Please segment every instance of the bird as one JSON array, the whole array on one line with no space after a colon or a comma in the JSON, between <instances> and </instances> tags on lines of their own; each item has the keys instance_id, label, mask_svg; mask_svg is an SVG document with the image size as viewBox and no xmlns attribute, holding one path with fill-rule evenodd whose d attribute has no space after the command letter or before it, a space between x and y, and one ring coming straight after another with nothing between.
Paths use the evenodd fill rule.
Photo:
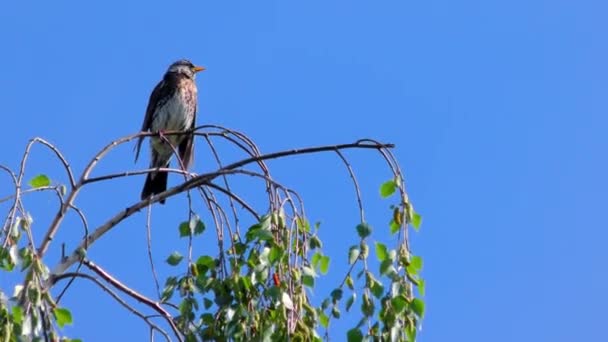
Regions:
<instances>
[{"instance_id":1,"label":"bird","mask_svg":"<svg viewBox=\"0 0 608 342\"><path fill-rule=\"evenodd\" d=\"M168 168L174 151L178 150L179 166L185 170L189 168L193 160L194 144L194 137L192 133L177 135L163 136L163 131L179 131L191 129L195 127L197 107L197 87L195 81L196 73L206 70L205 67L195 65L187 59L181 59L171 64L164 75L162 80L157 84L150 95L141 130L143 132L158 132L159 136L151 137L150 142L151 159L149 168ZM148 173L141 194L142 201L153 195L161 193L166 190L168 174L166 171L154 171ZM135 161L137 162L144 137L139 137L136 147ZM164 205L164 199L159 202Z\"/></svg>"}]
</instances>

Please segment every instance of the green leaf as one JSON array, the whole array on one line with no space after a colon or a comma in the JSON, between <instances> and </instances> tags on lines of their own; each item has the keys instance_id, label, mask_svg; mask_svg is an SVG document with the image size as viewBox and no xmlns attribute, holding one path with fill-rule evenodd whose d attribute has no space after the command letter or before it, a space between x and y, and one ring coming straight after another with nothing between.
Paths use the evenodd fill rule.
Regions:
<instances>
[{"instance_id":1,"label":"green leaf","mask_svg":"<svg viewBox=\"0 0 608 342\"><path fill-rule=\"evenodd\" d=\"M359 328L355 328L350 330L347 332L347 341L350 342L362 342L363 340L363 335Z\"/></svg>"},{"instance_id":2,"label":"green leaf","mask_svg":"<svg viewBox=\"0 0 608 342\"><path fill-rule=\"evenodd\" d=\"M346 306L346 311L348 312L352 306L354 302L356 299L356 293L352 293L348 300L347 299Z\"/></svg>"},{"instance_id":3,"label":"green leaf","mask_svg":"<svg viewBox=\"0 0 608 342\"><path fill-rule=\"evenodd\" d=\"M185 221L186 222L182 222L179 226L179 229L180 237L186 237L190 236L190 229L189 222Z\"/></svg>"},{"instance_id":4,"label":"green leaf","mask_svg":"<svg viewBox=\"0 0 608 342\"><path fill-rule=\"evenodd\" d=\"M297 221L297 225L299 229L303 230L305 232L310 232L310 225L307 219L303 217L298 217Z\"/></svg>"},{"instance_id":5,"label":"green leaf","mask_svg":"<svg viewBox=\"0 0 608 342\"><path fill-rule=\"evenodd\" d=\"M313 249L320 248L322 247L322 243L320 239L319 239L317 235L314 235L310 237L309 242L309 246L311 250Z\"/></svg>"},{"instance_id":6,"label":"green leaf","mask_svg":"<svg viewBox=\"0 0 608 342\"><path fill-rule=\"evenodd\" d=\"M422 216L419 214L415 212L414 212L412 217L412 221L411 223L415 230L417 231L419 230L422 223Z\"/></svg>"},{"instance_id":7,"label":"green leaf","mask_svg":"<svg viewBox=\"0 0 608 342\"><path fill-rule=\"evenodd\" d=\"M41 301L41 296L40 292L37 287L34 286L30 284L26 290L26 293L29 300L36 305L39 305Z\"/></svg>"},{"instance_id":8,"label":"green leaf","mask_svg":"<svg viewBox=\"0 0 608 342\"><path fill-rule=\"evenodd\" d=\"M200 219L198 215L193 215L189 223L190 230L194 232L194 235L199 235L203 233L205 229L205 225L204 224Z\"/></svg>"},{"instance_id":9,"label":"green leaf","mask_svg":"<svg viewBox=\"0 0 608 342\"><path fill-rule=\"evenodd\" d=\"M414 276L412 275L417 275L422 268L422 259L418 256L413 256L410 260L408 265L406 269L408 274Z\"/></svg>"},{"instance_id":10,"label":"green leaf","mask_svg":"<svg viewBox=\"0 0 608 342\"><path fill-rule=\"evenodd\" d=\"M270 251L268 257L269 261L271 265L275 263L281 256L282 252L282 250L281 248L277 246L273 246Z\"/></svg>"},{"instance_id":11,"label":"green leaf","mask_svg":"<svg viewBox=\"0 0 608 342\"><path fill-rule=\"evenodd\" d=\"M390 259L386 259L380 263L380 274L383 275L387 274L390 269L391 265L392 267L392 262Z\"/></svg>"},{"instance_id":12,"label":"green leaf","mask_svg":"<svg viewBox=\"0 0 608 342\"><path fill-rule=\"evenodd\" d=\"M161 302L165 302L169 300L172 296L175 290L175 288L177 284L177 278L175 277L168 277L165 284L165 288L163 290L161 297Z\"/></svg>"},{"instance_id":13,"label":"green leaf","mask_svg":"<svg viewBox=\"0 0 608 342\"><path fill-rule=\"evenodd\" d=\"M215 266L215 259L212 257L207 255L203 255L197 259L196 264L202 267L204 267L208 269L213 269Z\"/></svg>"},{"instance_id":14,"label":"green leaf","mask_svg":"<svg viewBox=\"0 0 608 342\"><path fill-rule=\"evenodd\" d=\"M205 309L209 309L213 304L213 301L207 298L204 298L203 301L204 307Z\"/></svg>"},{"instance_id":15,"label":"green leaf","mask_svg":"<svg viewBox=\"0 0 608 342\"><path fill-rule=\"evenodd\" d=\"M415 324L411 323L407 325L405 331L406 329L406 334L408 338L408 341L416 341L416 337L417 331Z\"/></svg>"},{"instance_id":16,"label":"green leaf","mask_svg":"<svg viewBox=\"0 0 608 342\"><path fill-rule=\"evenodd\" d=\"M260 224L260 228L264 230L270 230L271 220L272 219L271 215L267 215L269 214L262 216L259 223Z\"/></svg>"},{"instance_id":17,"label":"green leaf","mask_svg":"<svg viewBox=\"0 0 608 342\"><path fill-rule=\"evenodd\" d=\"M196 305L197 308L198 306L195 300L191 298L186 298L180 303L179 307L179 311L182 316L189 316L192 312Z\"/></svg>"},{"instance_id":18,"label":"green leaf","mask_svg":"<svg viewBox=\"0 0 608 342\"><path fill-rule=\"evenodd\" d=\"M19 256L21 260L22 267L21 268L22 271L31 266L33 259L32 253L30 249L28 247L24 247L19 250Z\"/></svg>"},{"instance_id":19,"label":"green leaf","mask_svg":"<svg viewBox=\"0 0 608 342\"><path fill-rule=\"evenodd\" d=\"M51 185L50 184L50 180L47 176L43 174L39 174L30 180L28 183L32 188L38 188Z\"/></svg>"},{"instance_id":20,"label":"green leaf","mask_svg":"<svg viewBox=\"0 0 608 342\"><path fill-rule=\"evenodd\" d=\"M22 221L24 221L25 220L20 217L17 217L14 222L10 230L10 235L13 241L18 241L21 235L21 233L19 227L23 227Z\"/></svg>"},{"instance_id":21,"label":"green leaf","mask_svg":"<svg viewBox=\"0 0 608 342\"><path fill-rule=\"evenodd\" d=\"M371 291L376 298L380 298L383 294L384 293L384 289L383 285L379 282L374 280L371 286Z\"/></svg>"},{"instance_id":22,"label":"green leaf","mask_svg":"<svg viewBox=\"0 0 608 342\"><path fill-rule=\"evenodd\" d=\"M201 314L201 319L205 325L213 325L216 323L214 315L213 315L210 313L206 313L202 315Z\"/></svg>"},{"instance_id":23,"label":"green leaf","mask_svg":"<svg viewBox=\"0 0 608 342\"><path fill-rule=\"evenodd\" d=\"M314 253L311 259L311 263L313 267L313 268L317 268L320 262L323 255L319 252L315 252L317 253Z\"/></svg>"},{"instance_id":24,"label":"green leaf","mask_svg":"<svg viewBox=\"0 0 608 342\"><path fill-rule=\"evenodd\" d=\"M170 265L175 266L179 264L183 258L183 257L179 252L175 251L166 259L166 262Z\"/></svg>"},{"instance_id":25,"label":"green leaf","mask_svg":"<svg viewBox=\"0 0 608 342\"><path fill-rule=\"evenodd\" d=\"M397 233L400 229L402 227L393 220L391 220L390 225L390 233L393 234Z\"/></svg>"},{"instance_id":26,"label":"green leaf","mask_svg":"<svg viewBox=\"0 0 608 342\"><path fill-rule=\"evenodd\" d=\"M330 257L326 256L323 256L320 261L320 270L322 274L327 274L329 267L330 261Z\"/></svg>"},{"instance_id":27,"label":"green leaf","mask_svg":"<svg viewBox=\"0 0 608 342\"><path fill-rule=\"evenodd\" d=\"M336 306L335 305L332 309L332 316L335 318L339 319L341 315L339 308Z\"/></svg>"},{"instance_id":28,"label":"green leaf","mask_svg":"<svg viewBox=\"0 0 608 342\"><path fill-rule=\"evenodd\" d=\"M374 314L375 308L373 300L365 293L364 292L361 306L361 310L363 314L367 317L371 317Z\"/></svg>"},{"instance_id":29,"label":"green leaf","mask_svg":"<svg viewBox=\"0 0 608 342\"><path fill-rule=\"evenodd\" d=\"M371 234L371 227L366 223L362 223L356 226L356 228L358 233L361 238L365 238Z\"/></svg>"},{"instance_id":30,"label":"green leaf","mask_svg":"<svg viewBox=\"0 0 608 342\"><path fill-rule=\"evenodd\" d=\"M345 280L345 282L349 289L353 290L354 289L354 285L352 277L348 274Z\"/></svg>"},{"instance_id":31,"label":"green leaf","mask_svg":"<svg viewBox=\"0 0 608 342\"><path fill-rule=\"evenodd\" d=\"M234 249L236 254L238 255L242 255L246 250L247 249L247 245L243 243L237 242L234 245Z\"/></svg>"},{"instance_id":32,"label":"green leaf","mask_svg":"<svg viewBox=\"0 0 608 342\"><path fill-rule=\"evenodd\" d=\"M367 258L369 254L369 247L365 241L361 241L360 245L361 253L361 257L363 260L367 259Z\"/></svg>"},{"instance_id":33,"label":"green leaf","mask_svg":"<svg viewBox=\"0 0 608 342\"><path fill-rule=\"evenodd\" d=\"M351 246L349 250L349 258L348 256L349 264L351 265L356 262L357 259L359 258L360 252L359 248L356 246Z\"/></svg>"},{"instance_id":34,"label":"green leaf","mask_svg":"<svg viewBox=\"0 0 608 342\"><path fill-rule=\"evenodd\" d=\"M16 324L20 325L22 323L23 319L23 312L21 307L19 306L13 306L12 310L13 320Z\"/></svg>"},{"instance_id":35,"label":"green leaf","mask_svg":"<svg viewBox=\"0 0 608 342\"><path fill-rule=\"evenodd\" d=\"M413 256L410 261L410 265L418 270L421 270L422 268L423 263L422 262L422 258L418 256Z\"/></svg>"},{"instance_id":36,"label":"green leaf","mask_svg":"<svg viewBox=\"0 0 608 342\"><path fill-rule=\"evenodd\" d=\"M414 311L419 317L423 317L424 315L425 305L424 301L421 300L417 298L414 298L410 304L412 311Z\"/></svg>"},{"instance_id":37,"label":"green leaf","mask_svg":"<svg viewBox=\"0 0 608 342\"><path fill-rule=\"evenodd\" d=\"M397 187L397 185L394 180L389 180L381 185L380 190L380 194L382 198L386 198L392 195L395 191Z\"/></svg>"},{"instance_id":38,"label":"green leaf","mask_svg":"<svg viewBox=\"0 0 608 342\"><path fill-rule=\"evenodd\" d=\"M418 291L421 297L425 295L425 281L423 279L419 279L418 282Z\"/></svg>"},{"instance_id":39,"label":"green leaf","mask_svg":"<svg viewBox=\"0 0 608 342\"><path fill-rule=\"evenodd\" d=\"M376 255L379 261L381 262L387 259L388 255L388 251L386 245L383 244L379 242L377 242L376 241L375 246Z\"/></svg>"},{"instance_id":40,"label":"green leaf","mask_svg":"<svg viewBox=\"0 0 608 342\"><path fill-rule=\"evenodd\" d=\"M246 238L248 242L255 240L256 238L260 240L261 241L268 241L273 239L273 236L271 231L266 229L264 229L258 226L257 228L250 229L246 234Z\"/></svg>"},{"instance_id":41,"label":"green leaf","mask_svg":"<svg viewBox=\"0 0 608 342\"><path fill-rule=\"evenodd\" d=\"M60 308L58 307L53 310L53 312L57 325L61 328L63 328L66 324L71 326L72 322L72 316L70 311L64 308Z\"/></svg>"},{"instance_id":42,"label":"green leaf","mask_svg":"<svg viewBox=\"0 0 608 342\"><path fill-rule=\"evenodd\" d=\"M338 288L332 291L330 295L332 298L332 300L334 303L338 301L342 298L343 294L343 290L342 290Z\"/></svg>"},{"instance_id":43,"label":"green leaf","mask_svg":"<svg viewBox=\"0 0 608 342\"><path fill-rule=\"evenodd\" d=\"M329 318L325 313L321 312L319 315L319 323L325 328L327 328L329 324Z\"/></svg>"},{"instance_id":44,"label":"green leaf","mask_svg":"<svg viewBox=\"0 0 608 342\"><path fill-rule=\"evenodd\" d=\"M396 313L400 313L403 312L403 311L407 305L408 304L406 299L402 296L397 296L392 299L391 302L392 307L395 309Z\"/></svg>"},{"instance_id":45,"label":"green leaf","mask_svg":"<svg viewBox=\"0 0 608 342\"><path fill-rule=\"evenodd\" d=\"M305 266L304 265L301 269L304 275L311 275L309 276L317 277L317 275L316 271L312 268Z\"/></svg>"},{"instance_id":46,"label":"green leaf","mask_svg":"<svg viewBox=\"0 0 608 342\"><path fill-rule=\"evenodd\" d=\"M314 277L310 275L303 275L302 278L302 282L304 285L309 287L312 288L314 287Z\"/></svg>"}]
</instances>

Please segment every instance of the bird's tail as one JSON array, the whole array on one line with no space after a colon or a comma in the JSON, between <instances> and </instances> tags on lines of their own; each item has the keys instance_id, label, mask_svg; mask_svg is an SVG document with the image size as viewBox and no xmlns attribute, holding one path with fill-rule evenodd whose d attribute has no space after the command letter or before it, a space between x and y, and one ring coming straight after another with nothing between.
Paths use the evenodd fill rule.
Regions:
<instances>
[{"instance_id":1,"label":"bird's tail","mask_svg":"<svg viewBox=\"0 0 608 342\"><path fill-rule=\"evenodd\" d=\"M157 172L148 173L141 195L141 200L148 198L149 196L158 194L166 190L167 186L168 173L165 171L159 171ZM162 204L166 203L164 199L159 202Z\"/></svg>"}]
</instances>

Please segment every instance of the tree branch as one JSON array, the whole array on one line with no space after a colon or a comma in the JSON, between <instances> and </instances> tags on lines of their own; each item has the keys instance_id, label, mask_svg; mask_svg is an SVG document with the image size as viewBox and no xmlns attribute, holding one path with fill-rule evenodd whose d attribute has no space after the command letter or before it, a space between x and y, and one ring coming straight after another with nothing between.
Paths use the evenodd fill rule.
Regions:
<instances>
[{"instance_id":1,"label":"tree branch","mask_svg":"<svg viewBox=\"0 0 608 342\"><path fill-rule=\"evenodd\" d=\"M163 335L167 341L171 341L170 337L165 331L155 324L146 316L130 305L125 301L116 293L111 289L96 278L90 275L84 273L74 272L70 272L57 276L54 280L55 283L66 278L70 278L70 282L75 278L82 278L87 279L93 282L129 311L139 317L147 323L151 328L151 329L159 331Z\"/></svg>"},{"instance_id":2,"label":"tree branch","mask_svg":"<svg viewBox=\"0 0 608 342\"><path fill-rule=\"evenodd\" d=\"M63 260L53 271L54 274L60 274L64 272L74 263L79 260L82 252L84 250L116 225L148 205L170 197L196 187L207 184L217 177L227 174L234 173L236 169L254 162L279 158L287 156L324 152L356 148L373 149L380 150L394 147L394 144L384 144L364 142L359 141L354 143L348 144L332 145L282 151L244 159L228 165L214 172L199 175L159 194L140 201L116 214L116 215L93 231L87 238L83 240L70 256Z\"/></svg>"},{"instance_id":3,"label":"tree branch","mask_svg":"<svg viewBox=\"0 0 608 342\"><path fill-rule=\"evenodd\" d=\"M134 299L146 305L158 313L168 322L179 341L183 341L181 334L174 322L171 314L164 309L159 303L152 300L125 285L98 266L89 260L83 260L84 265L114 287ZM57 277L52 279L56 282Z\"/></svg>"}]
</instances>

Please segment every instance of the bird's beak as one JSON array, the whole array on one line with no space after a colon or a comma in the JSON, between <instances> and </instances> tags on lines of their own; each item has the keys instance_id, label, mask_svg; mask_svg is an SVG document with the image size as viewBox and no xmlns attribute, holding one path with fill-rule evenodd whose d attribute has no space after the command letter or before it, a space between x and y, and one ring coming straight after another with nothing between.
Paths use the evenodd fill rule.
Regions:
<instances>
[{"instance_id":1,"label":"bird's beak","mask_svg":"<svg viewBox=\"0 0 608 342\"><path fill-rule=\"evenodd\" d=\"M198 72L206 70L206 68L201 66L196 66L195 65L194 70L197 74Z\"/></svg>"}]
</instances>

